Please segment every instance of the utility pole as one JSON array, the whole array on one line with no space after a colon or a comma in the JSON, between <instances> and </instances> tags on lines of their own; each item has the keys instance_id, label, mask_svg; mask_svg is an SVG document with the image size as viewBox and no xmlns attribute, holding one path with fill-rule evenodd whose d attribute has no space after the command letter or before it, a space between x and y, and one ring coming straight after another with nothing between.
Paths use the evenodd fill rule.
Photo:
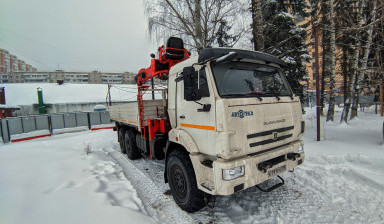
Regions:
<instances>
[{"instance_id":1,"label":"utility pole","mask_svg":"<svg viewBox=\"0 0 384 224\"><path fill-rule=\"evenodd\" d=\"M321 139L320 120L320 89L319 80L320 82L319 73L319 59L318 40L318 24L316 21L313 25L315 40L315 64L316 84L316 105L317 125L317 141L320 141Z\"/></svg>"}]
</instances>

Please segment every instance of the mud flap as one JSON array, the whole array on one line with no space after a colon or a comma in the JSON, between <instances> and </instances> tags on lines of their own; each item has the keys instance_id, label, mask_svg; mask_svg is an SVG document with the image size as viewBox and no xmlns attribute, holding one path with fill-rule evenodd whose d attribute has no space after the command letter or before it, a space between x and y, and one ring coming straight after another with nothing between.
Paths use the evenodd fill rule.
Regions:
<instances>
[{"instance_id":1,"label":"mud flap","mask_svg":"<svg viewBox=\"0 0 384 224\"><path fill-rule=\"evenodd\" d=\"M265 192L270 192L284 185L285 183L284 179L280 176L279 175L277 176L281 181L281 182L274 185L266 189L261 188L259 185L256 185L256 186L260 191Z\"/></svg>"}]
</instances>

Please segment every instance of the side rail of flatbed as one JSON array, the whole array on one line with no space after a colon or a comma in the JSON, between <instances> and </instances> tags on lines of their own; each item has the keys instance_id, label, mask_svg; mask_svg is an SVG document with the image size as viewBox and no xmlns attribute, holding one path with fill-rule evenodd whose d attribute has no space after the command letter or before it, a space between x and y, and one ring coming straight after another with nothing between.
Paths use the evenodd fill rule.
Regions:
<instances>
[{"instance_id":1,"label":"side rail of flatbed","mask_svg":"<svg viewBox=\"0 0 384 224\"><path fill-rule=\"evenodd\" d=\"M112 105L107 107L110 113L111 120L117 122L131 126L137 127L138 131L140 131L139 109L139 105L137 101L132 102L120 103L114 104L112 101ZM151 119L164 118L167 108L167 101L166 99L167 89L156 89L152 90L147 91L157 91L161 92L162 99L148 100L143 100L144 112L145 116L144 117L145 120Z\"/></svg>"}]
</instances>

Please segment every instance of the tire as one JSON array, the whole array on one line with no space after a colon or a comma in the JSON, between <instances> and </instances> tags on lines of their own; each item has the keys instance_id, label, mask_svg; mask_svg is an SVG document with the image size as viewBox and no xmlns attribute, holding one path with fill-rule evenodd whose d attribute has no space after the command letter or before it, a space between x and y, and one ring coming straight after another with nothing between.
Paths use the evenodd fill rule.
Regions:
<instances>
[{"instance_id":1,"label":"tire","mask_svg":"<svg viewBox=\"0 0 384 224\"><path fill-rule=\"evenodd\" d=\"M119 128L118 131L118 139L120 147L121 152L124 154L126 153L125 146L124 147L125 140L124 142L125 138L125 134L126 130L122 128Z\"/></svg>"},{"instance_id":2,"label":"tire","mask_svg":"<svg viewBox=\"0 0 384 224\"><path fill-rule=\"evenodd\" d=\"M197 211L206 206L206 194L202 191L197 188L195 173L192 164L188 155L179 149L175 149L177 150L172 151L169 157L167 164L167 175L170 188L173 197L178 206L184 210L191 213Z\"/></svg>"},{"instance_id":3,"label":"tire","mask_svg":"<svg viewBox=\"0 0 384 224\"><path fill-rule=\"evenodd\" d=\"M134 139L134 135L131 131L127 130L125 133L125 139L124 143L125 145L125 149L127 156L130 160L134 160L140 158L141 156L140 152L136 144L135 137Z\"/></svg>"}]
</instances>

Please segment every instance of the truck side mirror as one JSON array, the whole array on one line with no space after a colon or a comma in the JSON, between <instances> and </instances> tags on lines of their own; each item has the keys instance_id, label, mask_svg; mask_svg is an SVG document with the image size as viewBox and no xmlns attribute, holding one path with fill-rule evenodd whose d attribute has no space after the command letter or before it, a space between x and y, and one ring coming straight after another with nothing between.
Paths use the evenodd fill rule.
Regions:
<instances>
[{"instance_id":1,"label":"truck side mirror","mask_svg":"<svg viewBox=\"0 0 384 224\"><path fill-rule=\"evenodd\" d=\"M201 99L201 95L198 88L198 71L195 71L194 67L190 66L192 67L186 67L183 69L184 89L184 99L187 101L194 101L199 100Z\"/></svg>"}]
</instances>

